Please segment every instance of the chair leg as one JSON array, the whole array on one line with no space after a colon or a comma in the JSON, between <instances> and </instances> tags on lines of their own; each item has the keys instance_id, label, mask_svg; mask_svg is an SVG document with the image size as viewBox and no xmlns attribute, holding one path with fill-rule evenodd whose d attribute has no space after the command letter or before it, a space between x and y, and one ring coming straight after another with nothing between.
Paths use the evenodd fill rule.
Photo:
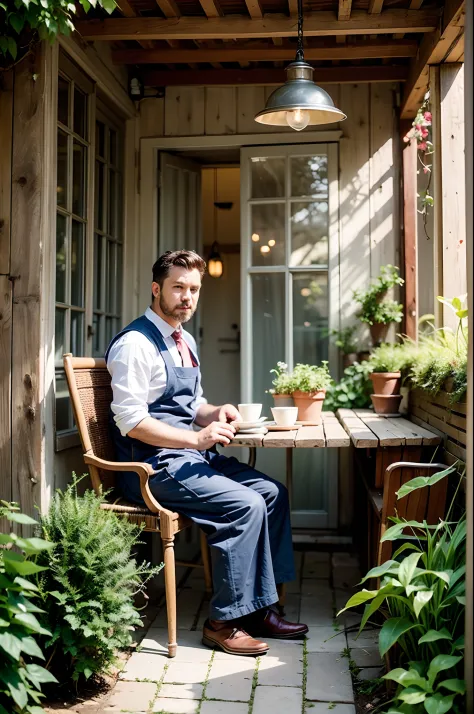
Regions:
<instances>
[{"instance_id":1,"label":"chair leg","mask_svg":"<svg viewBox=\"0 0 474 714\"><path fill-rule=\"evenodd\" d=\"M206 536L204 532L200 529L200 536L201 552L204 569L204 573L206 592L212 592L212 579L210 561L209 553L209 549Z\"/></svg>"},{"instance_id":2,"label":"chair leg","mask_svg":"<svg viewBox=\"0 0 474 714\"><path fill-rule=\"evenodd\" d=\"M166 599L168 630L168 656L171 658L176 656L177 644L177 619L176 596L176 579L175 564L174 541L174 535L167 537L162 537L164 565L165 589Z\"/></svg>"}]
</instances>

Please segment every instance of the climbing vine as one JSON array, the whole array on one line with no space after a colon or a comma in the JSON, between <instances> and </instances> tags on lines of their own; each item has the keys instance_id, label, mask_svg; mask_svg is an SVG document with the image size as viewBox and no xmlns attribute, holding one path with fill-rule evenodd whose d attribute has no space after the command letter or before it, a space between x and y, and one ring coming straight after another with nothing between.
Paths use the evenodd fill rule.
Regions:
<instances>
[{"instance_id":1,"label":"climbing vine","mask_svg":"<svg viewBox=\"0 0 474 714\"><path fill-rule=\"evenodd\" d=\"M430 110L430 94L429 91L425 94L423 103L420 107L409 131L404 138L405 143L416 141L417 145L417 157L424 174L428 174L428 180L426 189L418 194L420 208L417 210L423 217L423 223L425 235L429 239L430 237L427 231L427 222L429 211L434 206L434 200L430 191L432 176L432 170L431 157L434 152L432 140L432 114Z\"/></svg>"},{"instance_id":2,"label":"climbing vine","mask_svg":"<svg viewBox=\"0 0 474 714\"><path fill-rule=\"evenodd\" d=\"M59 34L68 35L73 30L78 8L72 0L0 0L0 69L8 69L27 54L38 40L49 40L52 44ZM116 7L116 0L79 0L81 6L87 13L91 7L101 6L109 15Z\"/></svg>"}]
</instances>

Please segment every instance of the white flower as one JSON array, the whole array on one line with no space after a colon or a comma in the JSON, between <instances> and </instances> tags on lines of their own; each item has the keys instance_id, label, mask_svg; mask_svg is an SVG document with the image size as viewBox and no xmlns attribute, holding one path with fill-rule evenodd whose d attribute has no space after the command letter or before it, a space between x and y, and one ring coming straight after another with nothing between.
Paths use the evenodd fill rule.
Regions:
<instances>
[{"instance_id":1,"label":"white flower","mask_svg":"<svg viewBox=\"0 0 474 714\"><path fill-rule=\"evenodd\" d=\"M287 369L287 364L283 362L279 362L278 361L277 366L281 371L286 371Z\"/></svg>"}]
</instances>

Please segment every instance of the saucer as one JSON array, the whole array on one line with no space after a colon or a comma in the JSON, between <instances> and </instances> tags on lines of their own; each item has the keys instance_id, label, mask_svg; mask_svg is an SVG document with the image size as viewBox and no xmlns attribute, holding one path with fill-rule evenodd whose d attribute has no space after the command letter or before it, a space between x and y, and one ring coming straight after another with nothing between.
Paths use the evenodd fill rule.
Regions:
<instances>
[{"instance_id":1,"label":"saucer","mask_svg":"<svg viewBox=\"0 0 474 714\"><path fill-rule=\"evenodd\" d=\"M257 421L250 422L238 421L234 421L230 424L235 427L239 431L251 429L256 428L262 426L262 423L267 420L267 417L262 417Z\"/></svg>"},{"instance_id":2,"label":"saucer","mask_svg":"<svg viewBox=\"0 0 474 714\"><path fill-rule=\"evenodd\" d=\"M236 435L237 437L240 435L250 435L254 434L255 435L266 434L268 430L265 426L255 426L255 427L243 429L239 429Z\"/></svg>"}]
</instances>

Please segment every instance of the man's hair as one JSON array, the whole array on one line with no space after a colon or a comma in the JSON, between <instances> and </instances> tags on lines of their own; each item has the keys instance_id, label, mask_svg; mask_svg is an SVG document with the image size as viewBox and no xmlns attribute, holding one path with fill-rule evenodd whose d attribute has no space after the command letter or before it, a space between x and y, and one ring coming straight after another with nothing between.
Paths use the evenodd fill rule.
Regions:
<instances>
[{"instance_id":1,"label":"man's hair","mask_svg":"<svg viewBox=\"0 0 474 714\"><path fill-rule=\"evenodd\" d=\"M153 281L159 284L162 289L164 280L168 277L170 270L173 266L181 267L191 271L197 268L202 278L206 269L206 263L195 251L180 250L176 251L168 251L161 255L152 267Z\"/></svg>"}]
</instances>

